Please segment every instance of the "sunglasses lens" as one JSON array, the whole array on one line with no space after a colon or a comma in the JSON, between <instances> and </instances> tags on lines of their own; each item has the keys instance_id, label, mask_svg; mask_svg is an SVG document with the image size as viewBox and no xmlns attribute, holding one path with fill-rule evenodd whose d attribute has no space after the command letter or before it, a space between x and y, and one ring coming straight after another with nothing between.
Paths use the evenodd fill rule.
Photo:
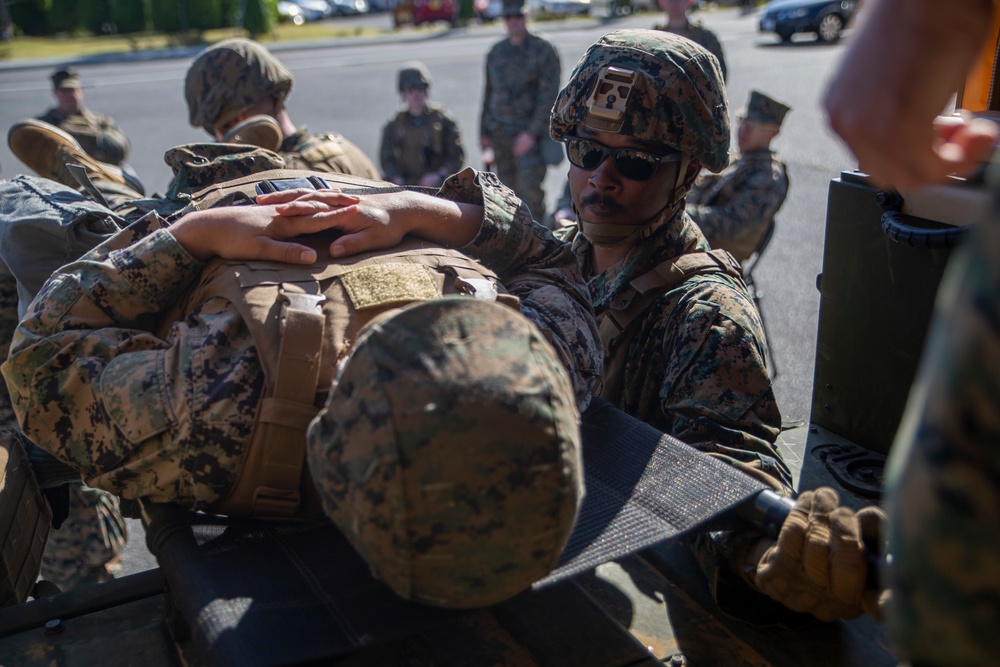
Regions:
<instances>
[{"instance_id":1,"label":"sunglasses lens","mask_svg":"<svg viewBox=\"0 0 1000 667\"><path fill-rule=\"evenodd\" d=\"M659 161L649 154L640 151L618 150L615 156L615 166L621 175L631 180L646 180L652 177L658 167Z\"/></svg>"},{"instance_id":2,"label":"sunglasses lens","mask_svg":"<svg viewBox=\"0 0 1000 667\"><path fill-rule=\"evenodd\" d=\"M602 161L606 153L604 148L591 142L577 138L573 138L566 142L567 157L571 163L581 168L589 170L595 169Z\"/></svg>"}]
</instances>

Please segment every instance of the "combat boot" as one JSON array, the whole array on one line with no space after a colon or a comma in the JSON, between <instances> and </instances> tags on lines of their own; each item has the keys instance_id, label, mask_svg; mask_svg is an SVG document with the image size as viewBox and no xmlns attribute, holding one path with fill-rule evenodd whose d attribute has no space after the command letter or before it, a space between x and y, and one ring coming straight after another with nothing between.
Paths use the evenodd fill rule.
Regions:
<instances>
[{"instance_id":1,"label":"combat boot","mask_svg":"<svg viewBox=\"0 0 1000 667\"><path fill-rule=\"evenodd\" d=\"M262 114L250 117L231 128L221 140L221 143L231 143L255 146L277 152L281 145L283 138L283 134L279 125L273 117Z\"/></svg>"},{"instance_id":2,"label":"combat boot","mask_svg":"<svg viewBox=\"0 0 1000 667\"><path fill-rule=\"evenodd\" d=\"M103 181L129 187L120 168L98 161L86 153L74 137L56 126L33 119L18 122L12 125L8 133L8 145L13 154L38 175L58 182L74 189L79 189L82 184L68 169L68 165L75 164L82 166L92 181Z\"/></svg>"}]
</instances>

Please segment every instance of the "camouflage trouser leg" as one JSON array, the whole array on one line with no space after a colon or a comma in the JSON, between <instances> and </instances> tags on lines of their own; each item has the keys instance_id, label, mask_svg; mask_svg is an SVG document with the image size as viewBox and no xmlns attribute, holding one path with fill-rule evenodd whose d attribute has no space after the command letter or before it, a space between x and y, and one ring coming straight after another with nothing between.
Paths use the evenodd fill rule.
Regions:
<instances>
[{"instance_id":1,"label":"camouflage trouser leg","mask_svg":"<svg viewBox=\"0 0 1000 667\"><path fill-rule=\"evenodd\" d=\"M86 584L104 582L116 576L121 570L119 558L127 540L127 529L125 521L120 512L120 503L118 497L106 492L81 485L70 487L69 515L58 530L54 530L50 533L42 561L41 578L53 582L64 591Z\"/></svg>"},{"instance_id":2,"label":"camouflage trouser leg","mask_svg":"<svg viewBox=\"0 0 1000 667\"><path fill-rule=\"evenodd\" d=\"M512 139L495 139L494 146L496 172L501 181L529 206L534 220L543 222L546 213L545 196L543 185L547 168L541 157L540 148L537 146L527 154L519 158L514 156Z\"/></svg>"}]
</instances>

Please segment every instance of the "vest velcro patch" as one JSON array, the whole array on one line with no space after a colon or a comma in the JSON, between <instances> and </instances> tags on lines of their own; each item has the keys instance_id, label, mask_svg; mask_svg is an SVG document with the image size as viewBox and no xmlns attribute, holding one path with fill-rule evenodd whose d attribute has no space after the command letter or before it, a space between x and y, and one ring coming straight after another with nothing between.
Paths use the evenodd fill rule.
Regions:
<instances>
[{"instance_id":1,"label":"vest velcro patch","mask_svg":"<svg viewBox=\"0 0 1000 667\"><path fill-rule=\"evenodd\" d=\"M387 263L363 266L342 276L341 281L355 309L359 311L369 308L389 306L437 298L441 296L441 290L438 285L428 273L429 269L418 264Z\"/></svg>"}]
</instances>

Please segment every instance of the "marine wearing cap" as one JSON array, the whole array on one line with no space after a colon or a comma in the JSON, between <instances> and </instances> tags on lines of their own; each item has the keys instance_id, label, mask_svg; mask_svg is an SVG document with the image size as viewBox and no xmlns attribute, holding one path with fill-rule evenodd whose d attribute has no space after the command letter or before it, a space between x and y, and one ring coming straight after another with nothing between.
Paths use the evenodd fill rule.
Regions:
<instances>
[{"instance_id":1,"label":"marine wearing cap","mask_svg":"<svg viewBox=\"0 0 1000 667\"><path fill-rule=\"evenodd\" d=\"M54 89L82 88L82 84L78 72L74 69L70 67L64 67L56 70L51 76L52 83Z\"/></svg>"},{"instance_id":2,"label":"marine wearing cap","mask_svg":"<svg viewBox=\"0 0 1000 667\"><path fill-rule=\"evenodd\" d=\"M750 94L749 102L745 108L741 109L738 115L738 119L752 121L780 126L786 114L792 108L754 89Z\"/></svg>"}]
</instances>

